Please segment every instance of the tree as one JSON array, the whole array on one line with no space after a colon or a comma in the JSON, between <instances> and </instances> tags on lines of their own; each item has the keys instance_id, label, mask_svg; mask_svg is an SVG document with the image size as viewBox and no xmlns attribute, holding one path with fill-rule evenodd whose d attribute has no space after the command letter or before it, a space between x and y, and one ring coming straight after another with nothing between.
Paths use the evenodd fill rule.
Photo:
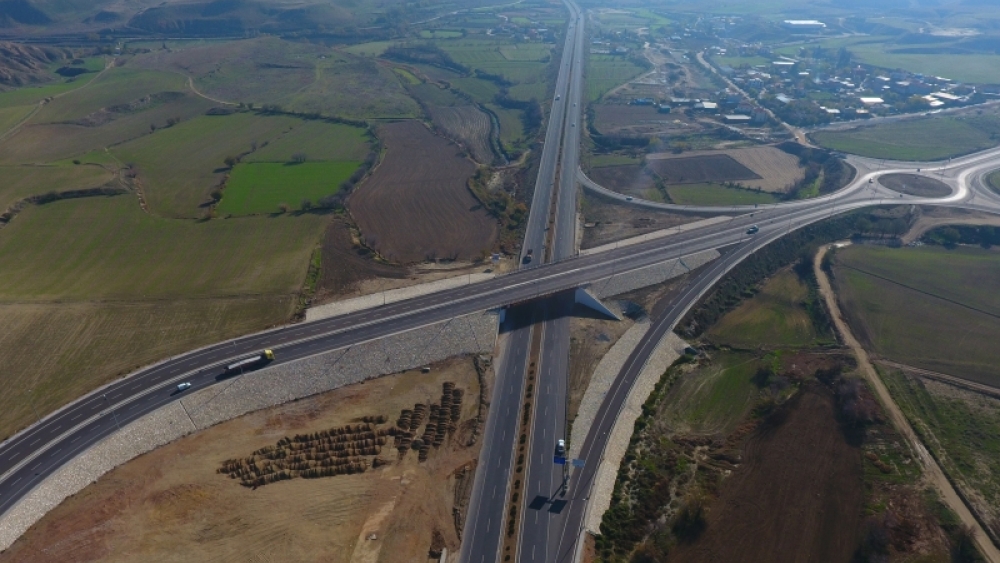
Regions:
<instances>
[{"instance_id":1,"label":"tree","mask_svg":"<svg viewBox=\"0 0 1000 563\"><path fill-rule=\"evenodd\" d=\"M301 202L300 209L303 211L308 211L312 209L313 208L313 204L310 200L306 199Z\"/></svg>"},{"instance_id":2,"label":"tree","mask_svg":"<svg viewBox=\"0 0 1000 563\"><path fill-rule=\"evenodd\" d=\"M290 206L286 203L283 203L279 204L279 209L281 213L288 213L290 210Z\"/></svg>"},{"instance_id":3,"label":"tree","mask_svg":"<svg viewBox=\"0 0 1000 563\"><path fill-rule=\"evenodd\" d=\"M292 155L292 161L296 163L304 163L307 159L307 155L303 152L297 152Z\"/></svg>"},{"instance_id":4,"label":"tree","mask_svg":"<svg viewBox=\"0 0 1000 563\"><path fill-rule=\"evenodd\" d=\"M227 156L224 160L225 165L230 168L234 167L236 163L240 162L239 161L239 157L235 156Z\"/></svg>"}]
</instances>

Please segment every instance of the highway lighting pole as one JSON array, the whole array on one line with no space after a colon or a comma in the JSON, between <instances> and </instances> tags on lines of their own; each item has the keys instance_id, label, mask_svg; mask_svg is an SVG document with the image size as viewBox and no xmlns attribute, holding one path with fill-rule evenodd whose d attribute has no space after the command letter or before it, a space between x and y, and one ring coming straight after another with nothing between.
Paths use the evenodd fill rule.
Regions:
<instances>
[{"instance_id":1,"label":"highway lighting pole","mask_svg":"<svg viewBox=\"0 0 1000 563\"><path fill-rule=\"evenodd\" d=\"M108 399L106 394L103 394L102 396L108 404L116 424L116 426L119 431L121 430L119 422L117 418L117 416L113 407Z\"/></svg>"}]
</instances>

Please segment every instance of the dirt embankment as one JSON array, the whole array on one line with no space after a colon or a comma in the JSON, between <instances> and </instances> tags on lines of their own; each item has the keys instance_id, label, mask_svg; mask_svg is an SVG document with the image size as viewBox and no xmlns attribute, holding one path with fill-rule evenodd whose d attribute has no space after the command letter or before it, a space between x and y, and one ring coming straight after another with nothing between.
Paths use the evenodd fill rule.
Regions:
<instances>
[{"instance_id":1,"label":"dirt embankment","mask_svg":"<svg viewBox=\"0 0 1000 563\"><path fill-rule=\"evenodd\" d=\"M492 248L498 236L498 222L485 210L468 189L466 183L475 171L475 164L461 156L459 147L432 133L418 121L403 121L382 126L379 134L387 150L385 159L368 180L349 199L348 206L360 229L367 245L374 248L386 259L399 263L414 263L429 260L467 260L479 257Z\"/></svg>"},{"instance_id":2,"label":"dirt embankment","mask_svg":"<svg viewBox=\"0 0 1000 563\"><path fill-rule=\"evenodd\" d=\"M52 511L0 556L1 563L119 562L123 563L209 561L307 561L380 563L438 561L432 554L443 548L455 554L460 546L460 530L482 440L473 440L479 408L480 380L471 357L436 363L428 374L417 370L372 380L277 407L252 413L181 439L120 466ZM376 457L389 463L357 473L315 478L305 475L249 489L219 470L224 459L242 460L255 451L292 437L292 441L347 424L358 426L363 416L382 415L389 419L382 427L397 425L402 413L422 412L422 426L407 425L418 439L432 424L437 403L442 404L443 382L452 382L463 394L458 416L439 445L399 452L393 437ZM337 451L336 439L326 438L328 450ZM304 462L315 466L319 458L312 454ZM260 468L272 462L257 459ZM487 386L491 371L482 376Z\"/></svg>"},{"instance_id":3,"label":"dirt embankment","mask_svg":"<svg viewBox=\"0 0 1000 563\"><path fill-rule=\"evenodd\" d=\"M1000 551L992 542L942 471L936 460L931 457L891 395L872 364L866 351L854 336L842 315L836 298L827 276L820 266L829 247L824 246L817 252L814 262L814 269L821 293L832 316L835 326L843 341L857 357L860 370L882 403L885 413L918 455L924 470L925 479L938 490L943 502L958 515L962 523L975 531L975 541L986 560L992 563L1000 563Z\"/></svg>"},{"instance_id":4,"label":"dirt embankment","mask_svg":"<svg viewBox=\"0 0 1000 563\"><path fill-rule=\"evenodd\" d=\"M671 557L671 561L685 563L729 561L756 562L849 561L857 543L863 498L861 457L856 447L847 443L837 423L832 393L821 386L811 385L786 406L787 414L779 424L762 427L749 439L744 451L745 463L723 486L719 500L713 505L705 533L694 544L681 546Z\"/></svg>"}]
</instances>

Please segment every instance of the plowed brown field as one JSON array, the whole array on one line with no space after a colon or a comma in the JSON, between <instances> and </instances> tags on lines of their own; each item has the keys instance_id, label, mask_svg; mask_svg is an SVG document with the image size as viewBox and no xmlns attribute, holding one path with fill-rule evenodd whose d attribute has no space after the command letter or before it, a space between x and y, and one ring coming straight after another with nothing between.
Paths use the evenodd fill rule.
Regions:
<instances>
[{"instance_id":1,"label":"plowed brown field","mask_svg":"<svg viewBox=\"0 0 1000 563\"><path fill-rule=\"evenodd\" d=\"M490 145L490 138L492 127L490 117L473 105L466 105L453 107L433 106L428 108L435 123L446 131L449 136L463 143L469 151L471 156L480 163L489 165L494 161L494 155Z\"/></svg>"},{"instance_id":2,"label":"plowed brown field","mask_svg":"<svg viewBox=\"0 0 1000 563\"><path fill-rule=\"evenodd\" d=\"M859 450L846 442L835 418L833 398L826 389L814 387L805 389L795 400L782 424L758 431L748 442L744 456L746 461L723 486L721 497L712 506L706 531L694 544L681 546L670 558L671 563L746 562L788 563L806 561L849 562L857 545L863 501L861 456Z\"/></svg>"},{"instance_id":3,"label":"plowed brown field","mask_svg":"<svg viewBox=\"0 0 1000 563\"><path fill-rule=\"evenodd\" d=\"M403 121L383 126L378 132L387 150L385 159L368 180L350 198L348 206L368 244L389 260L402 263L412 263L432 259L473 259L492 247L498 235L498 224L471 194L465 183L475 170L474 163L460 156L460 149L446 140L433 134L418 121Z\"/></svg>"}]
</instances>

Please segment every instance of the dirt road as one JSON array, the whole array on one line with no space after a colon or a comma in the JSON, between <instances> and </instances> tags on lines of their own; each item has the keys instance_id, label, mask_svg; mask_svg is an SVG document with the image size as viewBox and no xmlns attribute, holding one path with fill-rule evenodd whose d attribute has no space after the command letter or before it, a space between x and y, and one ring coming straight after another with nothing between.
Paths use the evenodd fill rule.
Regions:
<instances>
[{"instance_id":1,"label":"dirt road","mask_svg":"<svg viewBox=\"0 0 1000 563\"><path fill-rule=\"evenodd\" d=\"M829 280L820 266L828 247L822 247L817 253L814 260L814 269L820 290L830 311L837 330L844 342L856 355L861 371L879 398L886 412L899 432L909 441L922 463L926 479L937 489L943 501L957 514L961 521L975 531L975 540L980 552L990 563L1000 563L1000 553L946 477L938 464L919 440L913 429L891 396L888 390L878 375L865 350L854 337L842 316Z\"/></svg>"}]
</instances>

